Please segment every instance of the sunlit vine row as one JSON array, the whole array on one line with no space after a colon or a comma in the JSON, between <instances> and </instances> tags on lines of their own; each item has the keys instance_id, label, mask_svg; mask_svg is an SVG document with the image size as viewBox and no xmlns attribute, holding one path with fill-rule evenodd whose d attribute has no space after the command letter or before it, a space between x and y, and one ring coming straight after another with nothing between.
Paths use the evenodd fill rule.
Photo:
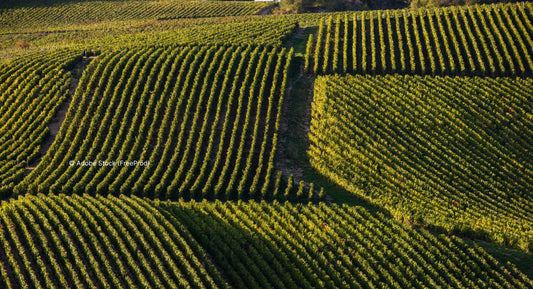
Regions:
<instances>
[{"instance_id":1,"label":"sunlit vine row","mask_svg":"<svg viewBox=\"0 0 533 289\"><path fill-rule=\"evenodd\" d=\"M181 23L177 21L146 22L142 21L131 23L122 27L115 27L109 28L105 25L84 29L73 29L62 31L52 31L40 33L27 33L0 35L0 63L25 55L29 55L42 50L55 50L67 47L72 50L108 51L124 48L136 49L140 47L176 45L184 44L195 45L209 45L213 44L226 45L252 45L281 46L284 42L297 28L297 22L281 19L255 19L244 22L214 23L193 25ZM27 44L28 48L17 48L20 43Z\"/></svg>"},{"instance_id":2,"label":"sunlit vine row","mask_svg":"<svg viewBox=\"0 0 533 289\"><path fill-rule=\"evenodd\" d=\"M391 73L433 75L478 75L491 76L514 75L529 76L533 74L533 5L529 2L502 5L454 7L411 10L390 10L368 11L350 15L344 14L332 15L321 22L317 39L308 41L307 70L318 74L339 73L380 74Z\"/></svg>"},{"instance_id":3,"label":"sunlit vine row","mask_svg":"<svg viewBox=\"0 0 533 289\"><path fill-rule=\"evenodd\" d=\"M129 193L162 198L218 198L229 199L268 198L302 200L314 195L318 197L319 191L314 192L305 184L288 189L287 193L279 189L280 183L293 182L276 173L274 166L283 100L292 53L282 49L255 47L193 46L195 47L151 48L104 53L92 61L83 75L64 122L54 143L38 166L15 190L19 193L31 192L72 193ZM138 161L142 164L130 165L121 162Z\"/></svg>"},{"instance_id":4,"label":"sunlit vine row","mask_svg":"<svg viewBox=\"0 0 533 289\"><path fill-rule=\"evenodd\" d=\"M2 276L0 283L2 288L175 288L227 288L228 286L206 254L183 225L168 220L156 211L144 208L132 200L124 201L114 198L89 197L39 196L2 204L0 211L0 272Z\"/></svg>"},{"instance_id":5,"label":"sunlit vine row","mask_svg":"<svg viewBox=\"0 0 533 289\"><path fill-rule=\"evenodd\" d=\"M121 0L119 1L92 1L70 2L49 6L26 7L9 9L2 9L0 16L0 31L24 31L30 29L54 28L67 24L89 24L107 21L146 19L164 19L214 17L248 15L256 14L263 9L273 4L269 2L219 1L180 1L173 0L151 1L131 1Z\"/></svg>"},{"instance_id":6,"label":"sunlit vine row","mask_svg":"<svg viewBox=\"0 0 533 289\"><path fill-rule=\"evenodd\" d=\"M87 39L80 43L90 47L97 47L100 49L110 49L124 47L132 47L160 45L193 44L247 45L258 45L281 46L284 40L292 34L297 29L297 23L293 21L281 20L273 20L268 19L261 20L231 23L204 25L195 26L176 29L171 26L164 30L160 28L154 31L140 31L137 33L125 33L121 31L111 35L102 37L98 34L88 43Z\"/></svg>"}]
</instances>

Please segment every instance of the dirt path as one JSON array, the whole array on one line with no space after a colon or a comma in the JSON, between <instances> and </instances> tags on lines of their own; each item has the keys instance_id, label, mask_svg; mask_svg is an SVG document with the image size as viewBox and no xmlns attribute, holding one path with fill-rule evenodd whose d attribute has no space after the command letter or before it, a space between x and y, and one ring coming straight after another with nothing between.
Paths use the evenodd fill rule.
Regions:
<instances>
[{"instance_id":1,"label":"dirt path","mask_svg":"<svg viewBox=\"0 0 533 289\"><path fill-rule=\"evenodd\" d=\"M294 48L295 55L289 75L285 100L280 126L280 138L276 158L276 169L282 171L285 176L293 175L296 182L302 180L307 183L313 182L316 188L323 188L327 195L325 201L363 206L371 212L382 210L363 199L347 191L316 171L310 163L307 153L310 144L309 139L310 128L315 75L304 72L305 54L306 46L309 34L316 33L316 28L299 28L285 44L286 48Z\"/></svg>"},{"instance_id":2,"label":"dirt path","mask_svg":"<svg viewBox=\"0 0 533 289\"><path fill-rule=\"evenodd\" d=\"M280 140L278 150L278 169L282 171L284 175L294 175L296 180L300 180L304 177L302 168L306 165L305 163L308 145L308 137L311 113L310 105L312 101L312 97L313 77L303 73L302 57L296 57L294 66L288 84L286 95L286 103L284 104L282 116L280 123L280 133L283 137Z\"/></svg>"},{"instance_id":3,"label":"dirt path","mask_svg":"<svg viewBox=\"0 0 533 289\"><path fill-rule=\"evenodd\" d=\"M78 86L80 78L85 68L91 60L96 59L95 55L90 57L85 57L79 62L76 65L71 71L71 83L69 89L69 96L67 100L62 104L54 117L48 125L49 130L49 134L40 148L40 157L35 161L29 164L26 170L26 175L30 173L40 162L42 158L46 153L54 141L65 118L73 96Z\"/></svg>"},{"instance_id":4,"label":"dirt path","mask_svg":"<svg viewBox=\"0 0 533 289\"><path fill-rule=\"evenodd\" d=\"M300 27L293 34L285 44L286 49L294 48L295 56L289 72L289 78L287 84L286 96L280 123L280 140L277 153L278 165L277 169L282 171L284 175L288 176L292 174L297 181L302 180L304 176L302 167L306 166L306 153L308 146L308 134L310 125L311 109L311 105L313 94L313 89L314 76L307 74L303 71L304 61L302 48L305 44L309 32Z\"/></svg>"}]
</instances>

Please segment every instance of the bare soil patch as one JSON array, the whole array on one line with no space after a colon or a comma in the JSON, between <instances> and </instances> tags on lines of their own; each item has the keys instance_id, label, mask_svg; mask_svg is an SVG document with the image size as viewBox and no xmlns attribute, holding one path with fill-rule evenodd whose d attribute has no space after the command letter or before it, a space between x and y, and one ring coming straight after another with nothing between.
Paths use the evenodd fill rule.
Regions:
<instances>
[{"instance_id":1,"label":"bare soil patch","mask_svg":"<svg viewBox=\"0 0 533 289\"><path fill-rule=\"evenodd\" d=\"M69 97L64 102L59 109L54 117L48 125L49 129L49 134L40 148L40 157L35 161L29 164L26 170L26 174L29 174L40 162L42 158L46 153L54 141L65 118L73 96L78 86L80 78L84 70L88 63L96 57L94 55L89 57L85 57L79 62L76 65L71 71L71 83L69 89Z\"/></svg>"}]
</instances>

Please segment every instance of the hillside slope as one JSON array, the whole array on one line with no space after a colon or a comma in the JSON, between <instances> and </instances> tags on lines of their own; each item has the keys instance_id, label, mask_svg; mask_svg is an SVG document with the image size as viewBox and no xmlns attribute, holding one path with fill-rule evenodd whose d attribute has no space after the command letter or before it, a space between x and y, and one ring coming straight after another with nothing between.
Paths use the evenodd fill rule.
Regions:
<instances>
[{"instance_id":1,"label":"hillside slope","mask_svg":"<svg viewBox=\"0 0 533 289\"><path fill-rule=\"evenodd\" d=\"M203 46L199 47L149 48L130 51L118 51L102 54L87 67L56 140L39 165L15 190L20 193L33 192L70 193L74 192L127 193L164 198L174 197L201 198L255 198L270 192L275 184L274 159L278 139L279 121L291 55L283 49L243 47Z\"/></svg>"},{"instance_id":2,"label":"hillside slope","mask_svg":"<svg viewBox=\"0 0 533 289\"><path fill-rule=\"evenodd\" d=\"M529 2L517 4L493 5L407 10L364 11L359 13L330 16L320 23L319 31L314 41L310 41L306 57L310 71L319 74L338 73L377 74L398 73L402 74L472 76L476 75L489 76L533 76L533 5Z\"/></svg>"},{"instance_id":3,"label":"hillside slope","mask_svg":"<svg viewBox=\"0 0 533 289\"><path fill-rule=\"evenodd\" d=\"M313 167L350 191L365 197L390 210L396 215L412 222L434 226L449 232L458 232L527 250L533 250L533 169L531 144L533 137L532 79L423 77L415 76L323 76L316 80L311 125L309 157Z\"/></svg>"},{"instance_id":4,"label":"hillside slope","mask_svg":"<svg viewBox=\"0 0 533 289\"><path fill-rule=\"evenodd\" d=\"M353 207L293 205L287 203L225 202L158 202L126 197L56 196L47 197L41 195L22 198L0 205L0 247L10 254L0 254L0 281L3 288L42 287L117 287L218 288L422 288L429 287L472 288L533 288L533 282L511 265L501 264L479 247L469 245L460 239L407 228L380 215L374 216L362 209Z\"/></svg>"}]
</instances>

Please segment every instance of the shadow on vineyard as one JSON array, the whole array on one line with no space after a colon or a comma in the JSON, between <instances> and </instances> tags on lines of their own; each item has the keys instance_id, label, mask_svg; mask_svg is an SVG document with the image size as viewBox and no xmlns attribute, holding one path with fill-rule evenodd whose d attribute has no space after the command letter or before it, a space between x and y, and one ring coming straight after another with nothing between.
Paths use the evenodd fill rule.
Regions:
<instances>
[{"instance_id":1,"label":"shadow on vineyard","mask_svg":"<svg viewBox=\"0 0 533 289\"><path fill-rule=\"evenodd\" d=\"M296 288L337 288L341 282L369 282L363 275L376 277L371 282L383 282L381 274L369 269L368 264L374 267L390 268L411 259L411 266L421 274L441 283L449 268L458 266L471 272L467 280L459 275L452 277L452 281L480 283L494 278L518 284L523 280L527 282L527 277L518 272L527 272L526 262L531 259L530 254L506 249L488 253L483 250L484 244L463 240L452 235L433 234L428 230L410 228L397 223L381 213L372 213L359 206L292 205L287 203L223 202L163 202L156 205L157 210L167 219L173 219L187 229L220 273L224 280L236 288L282 288L284 284L296 282ZM433 272L431 263L419 268L427 254L418 255L426 245L432 247L430 255L456 261L442 263L440 268ZM402 279L398 270L394 278L406 288L412 287L413 278ZM322 270L334 264L341 274ZM504 274L487 274L489 267ZM502 257L502 254L513 254L514 259ZM382 250L388 250L387 255L379 255ZM354 267L358 273L352 275ZM476 276L484 276L482 281ZM323 278L328 273L330 278Z\"/></svg>"},{"instance_id":2,"label":"shadow on vineyard","mask_svg":"<svg viewBox=\"0 0 533 289\"><path fill-rule=\"evenodd\" d=\"M459 6L432 8L273 15L284 2L153 0L4 0L0 5L0 274L0 288L423 288L533 288L533 114L533 7L531 3Z\"/></svg>"},{"instance_id":3,"label":"shadow on vineyard","mask_svg":"<svg viewBox=\"0 0 533 289\"><path fill-rule=\"evenodd\" d=\"M327 200L334 203L362 206L373 212L380 211L386 213L382 208L371 204L367 201L358 196L349 192L340 186L329 180L311 167L307 155L307 151L309 147L308 134L310 132L311 110L311 105L313 98L313 90L314 76L304 72L304 56L307 40L310 34L316 33L317 27L312 27L304 29L300 29L287 44L295 48L295 57L289 72L288 94L284 109L281 130L282 138L280 144L278 167L286 175L294 175L296 181L303 180L307 181L312 180L314 183L323 188L328 196Z\"/></svg>"},{"instance_id":4,"label":"shadow on vineyard","mask_svg":"<svg viewBox=\"0 0 533 289\"><path fill-rule=\"evenodd\" d=\"M362 206L375 215L381 213L391 218L390 213L381 207L370 203L329 180L311 167L306 153L309 147L308 135L311 118L311 105L313 98L313 92L314 76L303 72L304 57L295 56L290 73L288 96L286 102L282 130L283 137L280 143L279 161L280 169L286 174L294 174L296 179L311 180L316 184L323 187L328 197L326 199L333 203L344 204L355 207ZM491 243L487 241L466 239L466 244L471 251L478 246L483 248L491 256L503 264L511 263L530 278L533 278L533 254ZM426 227L412 226L418 230L422 230L438 237L440 230ZM293 44L295 48L299 46L296 38ZM301 51L294 49L297 56ZM308 35L304 33L302 37L307 39Z\"/></svg>"},{"instance_id":5,"label":"shadow on vineyard","mask_svg":"<svg viewBox=\"0 0 533 289\"><path fill-rule=\"evenodd\" d=\"M305 50L309 35L317 33L318 26L304 28L299 28L285 44L286 48L293 47L295 55L289 73L289 77L287 97L284 107L281 129L281 135L280 148L278 154L278 165L280 170L286 175L294 175L296 181L303 180L311 180L316 184L324 189L330 200L337 203L344 203L352 205L362 205L373 211L380 210L379 208L372 205L325 178L311 167L306 153L309 146L308 138L311 116L311 105L313 98L313 90L314 76L303 72Z\"/></svg>"},{"instance_id":6,"label":"shadow on vineyard","mask_svg":"<svg viewBox=\"0 0 533 289\"><path fill-rule=\"evenodd\" d=\"M196 241L205 251L208 257L218 270L223 279L236 288L263 288L258 284L266 284L270 282L279 282L287 272L283 271L288 265L302 267L302 260L296 259L294 253L285 252L287 247L281 246L272 239L267 239L264 234L259 232L260 220L253 224L249 223L250 219L245 218L241 219L226 215L225 211L205 210L167 204L168 208L158 208L163 215L175 217L180 222L189 230ZM280 256L291 259L296 263L279 263ZM293 255L287 257L287 253ZM218 209L225 209L224 206ZM290 260L281 260L286 262ZM247 214L243 214L244 218ZM275 264L275 268L271 267Z\"/></svg>"},{"instance_id":7,"label":"shadow on vineyard","mask_svg":"<svg viewBox=\"0 0 533 289\"><path fill-rule=\"evenodd\" d=\"M527 253L519 250L508 248L503 247L495 244L483 241L475 240L475 241L466 239L467 244L471 245L475 244L481 247L488 253L493 257L503 264L509 262L515 265L519 270L525 274L530 278L533 278L533 253Z\"/></svg>"},{"instance_id":8,"label":"shadow on vineyard","mask_svg":"<svg viewBox=\"0 0 533 289\"><path fill-rule=\"evenodd\" d=\"M289 76L288 96L286 101L282 129L282 135L279 168L286 174L294 174L296 179L311 180L316 184L322 187L328 196L326 199L331 202L353 206L363 206L371 212L384 214L391 217L391 213L380 206L374 205L350 192L331 181L318 172L310 165L307 153L309 146L308 134L310 130L311 114L311 104L313 100L313 91L315 76L308 74L303 71L306 41L310 34L317 33L317 27L303 29L301 28L287 44L295 48L295 57ZM533 275L530 264L533 259L533 254L478 240L467 242L470 247L480 246L496 259L503 264L508 262L514 265L530 277ZM427 227L423 224L413 226L437 235L444 229ZM457 232L458 237L464 235Z\"/></svg>"}]
</instances>

